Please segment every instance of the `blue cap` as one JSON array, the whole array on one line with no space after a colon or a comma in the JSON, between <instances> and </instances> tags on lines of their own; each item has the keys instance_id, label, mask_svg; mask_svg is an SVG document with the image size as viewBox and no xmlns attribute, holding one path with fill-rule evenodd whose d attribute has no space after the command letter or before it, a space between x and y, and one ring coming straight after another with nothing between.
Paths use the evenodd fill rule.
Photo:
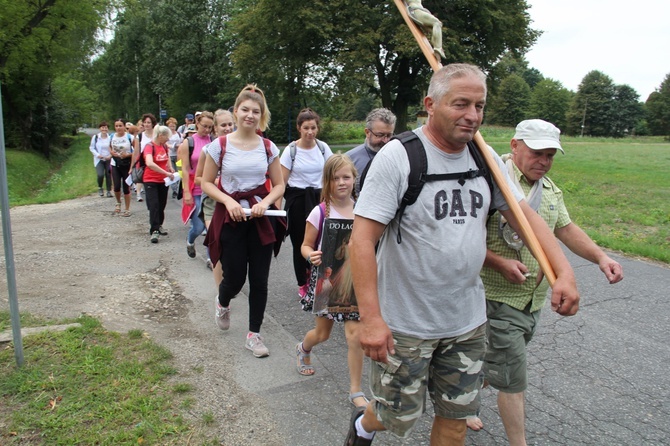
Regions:
<instances>
[{"instance_id":1,"label":"blue cap","mask_svg":"<svg viewBox=\"0 0 670 446\"><path fill-rule=\"evenodd\" d=\"M194 115L189 113L185 115L185 118L188 119L192 120L194 119Z\"/></svg>"}]
</instances>

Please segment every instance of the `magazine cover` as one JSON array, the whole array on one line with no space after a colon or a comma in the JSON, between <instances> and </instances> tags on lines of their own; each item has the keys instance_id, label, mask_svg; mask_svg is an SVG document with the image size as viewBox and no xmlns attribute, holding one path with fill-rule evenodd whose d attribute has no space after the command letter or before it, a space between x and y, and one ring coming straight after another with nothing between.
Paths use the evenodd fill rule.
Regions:
<instances>
[{"instance_id":1,"label":"magazine cover","mask_svg":"<svg viewBox=\"0 0 670 446\"><path fill-rule=\"evenodd\" d=\"M347 246L351 235L353 220L345 219L337 219L325 218L322 239L322 262L318 269L318 274L313 309L313 314L319 314L324 312L333 313L346 313L358 311L357 303L354 294Z\"/></svg>"}]
</instances>

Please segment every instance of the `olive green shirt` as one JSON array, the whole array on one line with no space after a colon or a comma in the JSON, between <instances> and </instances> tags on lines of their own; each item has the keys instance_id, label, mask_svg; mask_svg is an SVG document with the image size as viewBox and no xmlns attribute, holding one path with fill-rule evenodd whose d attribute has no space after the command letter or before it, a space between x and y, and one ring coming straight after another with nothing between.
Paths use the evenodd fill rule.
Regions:
<instances>
[{"instance_id":1,"label":"olive green shirt","mask_svg":"<svg viewBox=\"0 0 670 446\"><path fill-rule=\"evenodd\" d=\"M503 303L522 311L532 301L530 311L534 312L539 310L543 307L549 286L545 277L540 284L536 285L538 275L540 271L539 265L526 246L520 249L522 263L527 266L530 274L523 284L513 284L506 280L502 274L489 267L483 267L480 275L485 287L486 299ZM542 180L543 185L541 205L538 212L553 232L555 228L561 228L568 225L571 221L563 200L562 192L551 179L545 176ZM487 224L487 248L506 258L518 258L515 250L509 247L501 236L499 229L501 214L497 211L489 220ZM514 172L523 190L524 194L528 194L532 186L526 179L515 165Z\"/></svg>"}]
</instances>

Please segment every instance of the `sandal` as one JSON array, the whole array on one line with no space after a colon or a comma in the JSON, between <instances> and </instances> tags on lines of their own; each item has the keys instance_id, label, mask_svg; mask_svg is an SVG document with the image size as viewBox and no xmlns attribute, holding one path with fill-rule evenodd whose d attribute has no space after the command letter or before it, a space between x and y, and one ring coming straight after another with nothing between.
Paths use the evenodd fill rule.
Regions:
<instances>
[{"instance_id":1,"label":"sandal","mask_svg":"<svg viewBox=\"0 0 670 446\"><path fill-rule=\"evenodd\" d=\"M129 217L131 216L131 212L130 211L126 209L126 211L125 209L122 215L124 217Z\"/></svg>"},{"instance_id":2,"label":"sandal","mask_svg":"<svg viewBox=\"0 0 670 446\"><path fill-rule=\"evenodd\" d=\"M314 367L310 364L305 364L305 359L309 359L311 351L307 352L303 349L302 342L296 345L297 365L297 370L299 374L305 376L309 376L314 375L315 371Z\"/></svg>"},{"instance_id":3,"label":"sandal","mask_svg":"<svg viewBox=\"0 0 670 446\"><path fill-rule=\"evenodd\" d=\"M121 210L121 203L116 203L113 215L119 215Z\"/></svg>"},{"instance_id":4,"label":"sandal","mask_svg":"<svg viewBox=\"0 0 670 446\"><path fill-rule=\"evenodd\" d=\"M348 398L349 402L356 407L366 407L369 402L364 393L364 392L360 391L362 392L356 392L349 395ZM355 398L356 400L358 398L362 398L365 400L365 404L361 406L357 406L354 402Z\"/></svg>"}]
</instances>

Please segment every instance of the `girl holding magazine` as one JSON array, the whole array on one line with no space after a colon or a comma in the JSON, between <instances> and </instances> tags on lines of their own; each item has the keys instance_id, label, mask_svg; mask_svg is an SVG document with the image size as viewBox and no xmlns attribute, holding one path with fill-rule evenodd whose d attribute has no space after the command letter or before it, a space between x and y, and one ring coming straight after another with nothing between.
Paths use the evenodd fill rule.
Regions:
<instances>
[{"instance_id":1,"label":"girl holding magazine","mask_svg":"<svg viewBox=\"0 0 670 446\"><path fill-rule=\"evenodd\" d=\"M304 240L301 247L301 253L308 263L315 266L322 265L322 256L321 245L325 218L353 220L355 196L354 189L357 172L353 163L346 155L334 154L325 163L323 173L323 185L321 193L321 203L312 210L307 218ZM368 402L361 388L364 353L358 340L359 315L357 311L347 312L326 312L319 312L315 319L315 327L306 334L302 342L296 346L297 370L299 374L308 376L316 373L309 357L313 348L328 339L335 321L343 322L348 348L348 362L350 378L350 390L348 399L355 406L365 406ZM314 293L310 291L301 301L304 310L312 312L314 304ZM349 276L344 269L349 267L346 261L340 271L342 277ZM328 267L323 277L328 277Z\"/></svg>"}]
</instances>

